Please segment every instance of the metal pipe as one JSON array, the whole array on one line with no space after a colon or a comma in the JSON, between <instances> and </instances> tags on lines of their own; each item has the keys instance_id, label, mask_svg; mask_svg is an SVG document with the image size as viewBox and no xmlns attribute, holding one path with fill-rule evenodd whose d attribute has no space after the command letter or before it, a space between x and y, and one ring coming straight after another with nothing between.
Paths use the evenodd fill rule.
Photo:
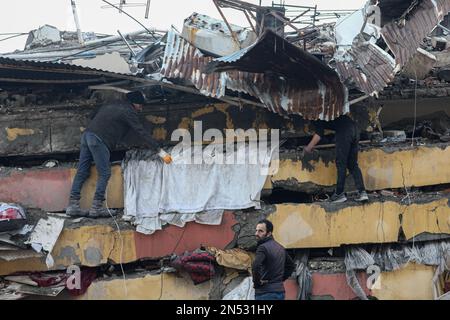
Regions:
<instances>
[{"instance_id":1,"label":"metal pipe","mask_svg":"<svg viewBox=\"0 0 450 320\"><path fill-rule=\"evenodd\" d=\"M356 98L350 101L349 104L349 105L353 105L354 104L362 101L370 97L370 95L366 95L362 96L358 98Z\"/></svg>"},{"instance_id":2,"label":"metal pipe","mask_svg":"<svg viewBox=\"0 0 450 320\"><path fill-rule=\"evenodd\" d=\"M119 36L111 36L91 41L85 43L86 46L99 44L105 42L111 42L123 39ZM125 37L130 37L139 35L145 33L149 32L148 28L144 30L141 30L124 34ZM152 29L153 32L163 32L165 31L155 30L157 29Z\"/></svg>"},{"instance_id":3,"label":"metal pipe","mask_svg":"<svg viewBox=\"0 0 450 320\"><path fill-rule=\"evenodd\" d=\"M133 57L137 56L136 55L136 54L132 48L129 44L125 37L124 37L120 31L121 30L117 30L117 31L119 35L125 43L130 51L131 51Z\"/></svg>"},{"instance_id":4,"label":"metal pipe","mask_svg":"<svg viewBox=\"0 0 450 320\"><path fill-rule=\"evenodd\" d=\"M109 2L106 0L101 0L104 2L118 9L140 25L151 35L153 36L155 40L159 40L152 34L152 31L150 30L144 25L135 18L123 10L119 8L113 4Z\"/></svg>"},{"instance_id":5,"label":"metal pipe","mask_svg":"<svg viewBox=\"0 0 450 320\"><path fill-rule=\"evenodd\" d=\"M73 12L76 28L77 30L78 40L81 46L84 46L84 41L80 25L78 16L77 11L75 0L71 0L72 12Z\"/></svg>"},{"instance_id":6,"label":"metal pipe","mask_svg":"<svg viewBox=\"0 0 450 320\"><path fill-rule=\"evenodd\" d=\"M255 33L255 34L257 33L255 27L252 22L249 15L246 10L243 10L244 13L252 29Z\"/></svg>"},{"instance_id":7,"label":"metal pipe","mask_svg":"<svg viewBox=\"0 0 450 320\"><path fill-rule=\"evenodd\" d=\"M239 49L241 49L241 45L239 41L236 36L235 32L232 29L229 23L219 6L217 2L217 0L213 0L214 3L217 9L222 17L230 32L233 39L238 46Z\"/></svg>"},{"instance_id":8,"label":"metal pipe","mask_svg":"<svg viewBox=\"0 0 450 320\"><path fill-rule=\"evenodd\" d=\"M147 0L146 9L145 15L145 19L148 19L150 6L151 2L151 0Z\"/></svg>"}]
</instances>

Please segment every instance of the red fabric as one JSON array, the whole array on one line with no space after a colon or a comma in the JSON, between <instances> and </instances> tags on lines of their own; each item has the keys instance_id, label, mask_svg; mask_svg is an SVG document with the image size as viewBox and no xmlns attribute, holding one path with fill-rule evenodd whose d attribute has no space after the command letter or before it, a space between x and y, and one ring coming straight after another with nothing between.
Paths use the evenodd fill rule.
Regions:
<instances>
[{"instance_id":1,"label":"red fabric","mask_svg":"<svg viewBox=\"0 0 450 320\"><path fill-rule=\"evenodd\" d=\"M82 295L86 292L88 288L91 284L97 277L97 272L95 268L85 268L81 270L81 272L80 289L74 289L72 290L68 289L70 294L73 296L77 296Z\"/></svg>"},{"instance_id":2,"label":"red fabric","mask_svg":"<svg viewBox=\"0 0 450 320\"><path fill-rule=\"evenodd\" d=\"M8 220L19 219L23 219L23 218L19 210L12 208L7 208L7 209L0 211L0 220Z\"/></svg>"},{"instance_id":3,"label":"red fabric","mask_svg":"<svg viewBox=\"0 0 450 320\"><path fill-rule=\"evenodd\" d=\"M191 253L185 255L181 257L177 257L171 264L174 268L188 272L191 278L195 285L202 283L211 279L215 274L214 262L215 260L214 256L213 256L208 253Z\"/></svg>"},{"instance_id":4,"label":"red fabric","mask_svg":"<svg viewBox=\"0 0 450 320\"><path fill-rule=\"evenodd\" d=\"M62 286L64 285L69 292L73 296L78 296L84 294L93 281L97 278L97 272L95 268L82 268L80 276L80 289L72 289L72 290L67 287L67 281L71 275L66 273L53 274L39 273L35 273L29 274L30 279L36 282L39 287Z\"/></svg>"},{"instance_id":5,"label":"red fabric","mask_svg":"<svg viewBox=\"0 0 450 320\"><path fill-rule=\"evenodd\" d=\"M446 281L448 282L445 282L444 289L445 292L443 293L446 293L450 291L450 281Z\"/></svg>"}]
</instances>

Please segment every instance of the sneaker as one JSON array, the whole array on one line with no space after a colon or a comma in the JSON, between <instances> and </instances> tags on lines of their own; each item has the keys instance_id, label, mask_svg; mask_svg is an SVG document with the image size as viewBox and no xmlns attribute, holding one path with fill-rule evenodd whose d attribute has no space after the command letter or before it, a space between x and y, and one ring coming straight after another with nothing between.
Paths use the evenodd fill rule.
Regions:
<instances>
[{"instance_id":1,"label":"sneaker","mask_svg":"<svg viewBox=\"0 0 450 320\"><path fill-rule=\"evenodd\" d=\"M67 207L65 212L68 216L73 217L87 217L88 215L88 211L84 210L81 209L80 204L80 200L71 199L70 198L68 207Z\"/></svg>"},{"instance_id":2,"label":"sneaker","mask_svg":"<svg viewBox=\"0 0 450 320\"><path fill-rule=\"evenodd\" d=\"M347 201L347 199L344 192L340 194L339 195L335 193L332 195L329 201L335 203L341 203Z\"/></svg>"},{"instance_id":3,"label":"sneaker","mask_svg":"<svg viewBox=\"0 0 450 320\"><path fill-rule=\"evenodd\" d=\"M358 195L355 199L355 201L361 202L366 201L370 200L369 199L366 191L362 191L358 193Z\"/></svg>"},{"instance_id":4,"label":"sneaker","mask_svg":"<svg viewBox=\"0 0 450 320\"><path fill-rule=\"evenodd\" d=\"M113 216L117 213L115 212L117 211L103 207L103 201L99 200L93 200L93 203L91 208L90 208L88 217L91 218L104 218Z\"/></svg>"}]
</instances>

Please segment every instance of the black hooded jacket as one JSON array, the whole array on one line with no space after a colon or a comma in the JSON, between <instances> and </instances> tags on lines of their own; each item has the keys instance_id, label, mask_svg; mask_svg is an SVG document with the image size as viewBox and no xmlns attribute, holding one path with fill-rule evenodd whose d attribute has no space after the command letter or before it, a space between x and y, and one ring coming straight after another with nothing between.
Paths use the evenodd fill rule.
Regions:
<instances>
[{"instance_id":1,"label":"black hooded jacket","mask_svg":"<svg viewBox=\"0 0 450 320\"><path fill-rule=\"evenodd\" d=\"M95 134L106 144L111 152L115 147L128 132L131 129L137 132L152 149L158 149L160 146L152 137L149 132L145 130L138 116L137 112L129 102L119 101L103 105L93 117L86 130Z\"/></svg>"}]
</instances>

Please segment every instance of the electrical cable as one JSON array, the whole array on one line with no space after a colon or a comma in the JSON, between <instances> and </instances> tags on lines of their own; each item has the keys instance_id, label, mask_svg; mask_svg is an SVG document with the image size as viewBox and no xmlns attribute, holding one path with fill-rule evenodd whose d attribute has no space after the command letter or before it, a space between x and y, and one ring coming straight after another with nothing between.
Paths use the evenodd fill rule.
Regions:
<instances>
[{"instance_id":1,"label":"electrical cable","mask_svg":"<svg viewBox=\"0 0 450 320\"><path fill-rule=\"evenodd\" d=\"M120 240L121 240L120 259L119 263L121 268L123 279L124 289L125 293L125 297L128 297L128 293L126 281L126 277L123 266L123 254L124 242L119 225L110 210L108 205L108 201L107 192L105 194L105 202L106 208L108 212L113 220L117 228Z\"/></svg>"}]
</instances>

